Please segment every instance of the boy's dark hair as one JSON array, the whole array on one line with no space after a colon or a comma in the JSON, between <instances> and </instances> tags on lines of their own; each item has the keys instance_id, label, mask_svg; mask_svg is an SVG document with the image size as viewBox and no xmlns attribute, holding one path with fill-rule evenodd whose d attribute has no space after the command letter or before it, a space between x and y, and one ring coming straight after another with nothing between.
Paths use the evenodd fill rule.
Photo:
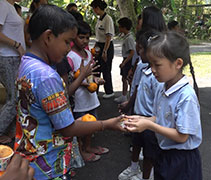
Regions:
<instances>
[{"instance_id":1,"label":"boy's dark hair","mask_svg":"<svg viewBox=\"0 0 211 180\"><path fill-rule=\"evenodd\" d=\"M103 0L93 0L91 4L92 9L93 8L97 8L98 7L102 10L103 10L107 7L107 3Z\"/></svg>"},{"instance_id":2,"label":"boy's dark hair","mask_svg":"<svg viewBox=\"0 0 211 180\"><path fill-rule=\"evenodd\" d=\"M169 32L162 33L158 33L158 35L151 37L147 48L148 48L147 51L149 50L151 52L156 56L162 58L166 58L172 62L176 61L179 58L183 59L183 69L188 63L190 66L190 71L192 75L194 83L194 88L197 95L198 97L198 87L196 81L194 72L194 68L193 68L190 56L189 44L188 43L184 36L183 36L178 33L173 31L169 31Z\"/></svg>"},{"instance_id":3,"label":"boy's dark hair","mask_svg":"<svg viewBox=\"0 0 211 180\"><path fill-rule=\"evenodd\" d=\"M130 30L132 27L132 22L129 18L125 17L121 18L119 21L118 19L118 24L122 27L128 29L126 30Z\"/></svg>"},{"instance_id":4,"label":"boy's dark hair","mask_svg":"<svg viewBox=\"0 0 211 180\"><path fill-rule=\"evenodd\" d=\"M30 19L29 23L29 27L28 29L32 40L35 40L39 38L42 33L49 29L51 30L56 37L60 34L69 30L70 29L78 28L77 27L77 23L75 19L71 14L60 8L54 5L43 5L37 9L34 13Z\"/></svg>"},{"instance_id":5,"label":"boy's dark hair","mask_svg":"<svg viewBox=\"0 0 211 180\"><path fill-rule=\"evenodd\" d=\"M90 28L89 24L84 21L78 21L78 34L77 32L78 36L80 34L84 34L82 35L87 34L89 33L91 37L91 32L92 34L91 30L91 26Z\"/></svg>"},{"instance_id":6,"label":"boy's dark hair","mask_svg":"<svg viewBox=\"0 0 211 180\"><path fill-rule=\"evenodd\" d=\"M16 3L14 3L14 6L16 10L17 12L19 8L21 10L22 9L20 5Z\"/></svg>"},{"instance_id":7,"label":"boy's dark hair","mask_svg":"<svg viewBox=\"0 0 211 180\"><path fill-rule=\"evenodd\" d=\"M171 30L176 26L178 25L178 22L174 20L173 20L169 22L168 25L168 29Z\"/></svg>"},{"instance_id":8,"label":"boy's dark hair","mask_svg":"<svg viewBox=\"0 0 211 180\"><path fill-rule=\"evenodd\" d=\"M73 10L69 12L70 11L68 11L72 16L73 14L73 16L76 20L77 21L83 21L83 17L81 13L77 11Z\"/></svg>"},{"instance_id":9,"label":"boy's dark hair","mask_svg":"<svg viewBox=\"0 0 211 180\"><path fill-rule=\"evenodd\" d=\"M69 13L69 9L73 8L71 7L76 7L77 9L77 5L74 3L69 3L66 8L66 9Z\"/></svg>"},{"instance_id":10,"label":"boy's dark hair","mask_svg":"<svg viewBox=\"0 0 211 180\"><path fill-rule=\"evenodd\" d=\"M143 22L142 25L143 28L149 28L162 32L162 31L166 31L167 30L164 18L162 14L162 11L158 8L154 6L151 6L144 8L142 15Z\"/></svg>"}]
</instances>

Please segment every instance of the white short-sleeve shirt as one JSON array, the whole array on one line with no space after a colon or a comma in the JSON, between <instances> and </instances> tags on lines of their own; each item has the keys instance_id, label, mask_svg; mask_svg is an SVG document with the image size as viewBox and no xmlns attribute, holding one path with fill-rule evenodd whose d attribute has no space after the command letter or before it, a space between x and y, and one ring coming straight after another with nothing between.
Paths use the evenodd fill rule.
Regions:
<instances>
[{"instance_id":1,"label":"white short-sleeve shirt","mask_svg":"<svg viewBox=\"0 0 211 180\"><path fill-rule=\"evenodd\" d=\"M0 25L2 26L1 31L4 35L11 39L20 43L25 50L24 30L24 21L17 13L13 5L11 4L6 0L0 0ZM0 43L0 56L19 56L19 55L16 49L4 43Z\"/></svg>"},{"instance_id":2,"label":"white short-sleeve shirt","mask_svg":"<svg viewBox=\"0 0 211 180\"><path fill-rule=\"evenodd\" d=\"M102 16L102 19L98 19L95 27L96 38L97 42L105 43L106 39L106 35L111 35L113 38L114 34L114 24L112 18L107 14L105 14L103 18Z\"/></svg>"},{"instance_id":3,"label":"white short-sleeve shirt","mask_svg":"<svg viewBox=\"0 0 211 180\"><path fill-rule=\"evenodd\" d=\"M100 106L100 103L97 96L96 92L92 93L89 92L86 87L84 87L80 86L75 92L74 100L75 102L75 108L74 106L73 112L83 112L92 110ZM68 53L67 57L72 60L74 68L74 71L76 71L80 68L81 60L82 62L82 57L76 52L72 50ZM84 65L86 66L92 59L92 55L91 55L90 51L85 49L86 53L87 53L87 57L84 61ZM84 81L86 81L85 79Z\"/></svg>"}]
</instances>

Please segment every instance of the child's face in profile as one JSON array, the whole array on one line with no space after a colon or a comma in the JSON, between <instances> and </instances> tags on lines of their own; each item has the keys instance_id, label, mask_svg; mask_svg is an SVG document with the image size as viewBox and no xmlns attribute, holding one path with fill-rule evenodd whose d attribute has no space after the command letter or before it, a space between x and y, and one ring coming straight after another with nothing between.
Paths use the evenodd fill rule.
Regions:
<instances>
[{"instance_id":1,"label":"child's face in profile","mask_svg":"<svg viewBox=\"0 0 211 180\"><path fill-rule=\"evenodd\" d=\"M181 73L181 66L177 60L173 62L172 62L166 58L164 58L156 57L152 52L148 51L147 54L148 59L149 59L152 71L154 75L159 82L164 82L168 84L168 86L172 86L170 85L174 84L175 80Z\"/></svg>"},{"instance_id":2,"label":"child's face in profile","mask_svg":"<svg viewBox=\"0 0 211 180\"><path fill-rule=\"evenodd\" d=\"M146 56L146 53L143 46L142 45L137 43L138 49L138 51L137 51L139 55L140 56L143 63L148 63L148 60Z\"/></svg>"},{"instance_id":3,"label":"child's face in profile","mask_svg":"<svg viewBox=\"0 0 211 180\"><path fill-rule=\"evenodd\" d=\"M46 53L48 58L49 64L56 64L60 62L63 58L63 57L67 55L67 54L70 50L70 43L76 36L77 32L77 28L74 28L60 34L56 37L55 35L51 34L49 37L50 40L48 40L47 48L47 52Z\"/></svg>"},{"instance_id":4,"label":"child's face in profile","mask_svg":"<svg viewBox=\"0 0 211 180\"><path fill-rule=\"evenodd\" d=\"M74 43L78 48L83 49L88 46L90 37L90 34L88 33L86 34L78 34L74 40Z\"/></svg>"}]
</instances>

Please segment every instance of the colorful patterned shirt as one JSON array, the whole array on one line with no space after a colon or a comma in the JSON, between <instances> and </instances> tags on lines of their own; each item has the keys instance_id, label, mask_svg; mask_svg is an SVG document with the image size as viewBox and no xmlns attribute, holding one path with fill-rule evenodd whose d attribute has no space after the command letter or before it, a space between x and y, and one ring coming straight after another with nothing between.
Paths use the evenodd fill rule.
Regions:
<instances>
[{"instance_id":1,"label":"colorful patterned shirt","mask_svg":"<svg viewBox=\"0 0 211 180\"><path fill-rule=\"evenodd\" d=\"M42 59L28 52L22 59L19 69L19 73L17 81L18 97L18 104L17 108L18 112L16 127L16 137L14 149L31 161L30 165L35 169L35 178L40 180L53 178L61 176L65 172L64 169L69 169L69 154L64 153L69 151L65 141L69 139L61 136L57 131L70 125L74 122L74 120L68 101L65 89L65 85L61 78L54 68L45 63Z\"/></svg>"}]
</instances>

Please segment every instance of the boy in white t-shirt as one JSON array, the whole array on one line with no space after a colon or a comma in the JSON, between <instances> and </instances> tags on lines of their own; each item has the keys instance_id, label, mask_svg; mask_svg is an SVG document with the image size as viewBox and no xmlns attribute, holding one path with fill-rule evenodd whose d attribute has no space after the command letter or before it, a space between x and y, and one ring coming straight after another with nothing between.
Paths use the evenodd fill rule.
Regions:
<instances>
[{"instance_id":1,"label":"boy in white t-shirt","mask_svg":"<svg viewBox=\"0 0 211 180\"><path fill-rule=\"evenodd\" d=\"M74 40L74 46L73 46L71 51L67 54L68 61L72 67L72 69L76 72L80 67L82 59L84 59L84 65L86 66L89 62L93 60L93 58L91 52L85 48L88 46L90 35L91 37L91 29L89 25L85 22L83 21L79 21L78 24L78 33L75 39ZM98 99L97 93L95 92L91 93L87 88L88 84L88 82L86 78L81 84L81 85L75 92L74 98L75 106L73 110L74 116L76 119L88 113L96 117L97 117L97 109L100 105L100 103ZM94 147L96 148L91 147L91 135L82 138L82 141L79 141L79 146L81 154L85 161L95 161L100 159L100 154L106 153L109 151L107 148L99 147ZM94 77L93 79L95 83L100 84L98 85L105 83L103 82L105 81L100 78Z\"/></svg>"}]
</instances>

